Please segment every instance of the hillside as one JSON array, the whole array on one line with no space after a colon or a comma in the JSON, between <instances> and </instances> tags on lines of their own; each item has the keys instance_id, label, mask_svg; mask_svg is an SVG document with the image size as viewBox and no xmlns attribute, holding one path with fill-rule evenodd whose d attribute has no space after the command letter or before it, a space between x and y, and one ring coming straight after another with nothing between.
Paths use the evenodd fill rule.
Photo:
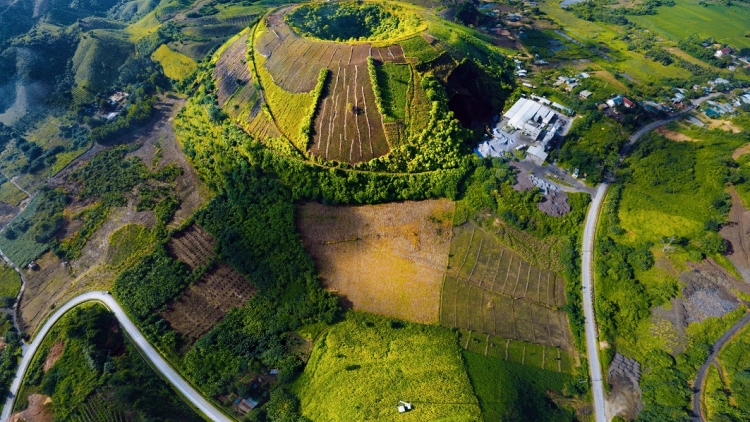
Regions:
<instances>
[{"instance_id":1,"label":"hillside","mask_svg":"<svg viewBox=\"0 0 750 422\"><path fill-rule=\"evenodd\" d=\"M461 128L476 128L501 110L508 92L502 89L484 90L486 86L509 86L511 67L497 49L465 29L442 20L422 9L409 5L339 3L335 5L284 7L269 13L255 26L227 44L215 58L214 78L218 104L246 133L259 138L274 138L267 145L281 152L320 163L345 163L369 170L420 171L456 166L458 152L472 135ZM431 143L446 151L445 156L416 160L417 150ZM452 142L441 136L441 129L455 132Z\"/></svg>"}]
</instances>

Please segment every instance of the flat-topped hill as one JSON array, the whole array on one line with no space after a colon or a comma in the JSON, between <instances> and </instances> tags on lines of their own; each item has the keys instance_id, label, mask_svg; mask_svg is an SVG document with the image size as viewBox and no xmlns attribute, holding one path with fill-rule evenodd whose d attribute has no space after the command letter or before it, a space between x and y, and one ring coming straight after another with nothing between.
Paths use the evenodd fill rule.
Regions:
<instances>
[{"instance_id":1,"label":"flat-topped hill","mask_svg":"<svg viewBox=\"0 0 750 422\"><path fill-rule=\"evenodd\" d=\"M447 22L412 6L375 3L324 3L280 8L268 14L255 26L243 32L216 54L214 74L218 104L241 128L273 149L321 163L370 163L364 169L400 171L423 171L445 166L438 162L449 160L455 165L462 143L472 135L461 129L456 118L467 128L483 122L501 109L510 73L506 60L495 47L476 37L475 32ZM415 163L415 157L425 152L429 144L438 156Z\"/></svg>"}]
</instances>

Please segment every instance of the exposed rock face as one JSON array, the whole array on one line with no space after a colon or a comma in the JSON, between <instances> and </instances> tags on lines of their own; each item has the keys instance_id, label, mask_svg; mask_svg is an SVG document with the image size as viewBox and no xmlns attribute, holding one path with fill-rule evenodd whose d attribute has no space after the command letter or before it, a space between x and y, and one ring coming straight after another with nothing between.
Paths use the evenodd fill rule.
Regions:
<instances>
[{"instance_id":1,"label":"exposed rock face","mask_svg":"<svg viewBox=\"0 0 750 422\"><path fill-rule=\"evenodd\" d=\"M618 415L630 420L635 419L643 406L641 400L642 392L639 387L639 382L641 374L640 364L636 361L616 353L608 372L608 379L612 388L606 404L606 410L608 419Z\"/></svg>"}]
</instances>

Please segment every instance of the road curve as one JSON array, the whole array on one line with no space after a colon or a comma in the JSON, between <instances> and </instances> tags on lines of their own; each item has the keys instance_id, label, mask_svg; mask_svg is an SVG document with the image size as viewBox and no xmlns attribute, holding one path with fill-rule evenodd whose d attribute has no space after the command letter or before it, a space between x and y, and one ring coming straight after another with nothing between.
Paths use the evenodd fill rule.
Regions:
<instances>
[{"instance_id":1,"label":"road curve","mask_svg":"<svg viewBox=\"0 0 750 422\"><path fill-rule=\"evenodd\" d=\"M706 373L711 364L713 363L721 350L730 339L750 322L750 311L740 320L736 323L715 342L711 347L711 353L703 364L699 369L694 382L693 389L693 401L692 406L696 421L706 421L702 409L702 392Z\"/></svg>"},{"instance_id":2,"label":"road curve","mask_svg":"<svg viewBox=\"0 0 750 422\"><path fill-rule=\"evenodd\" d=\"M583 307L585 319L585 325L586 343L594 406L595 422L606 422L605 404L602 373L599 358L597 329L594 316L593 277L593 257L597 223L600 209L608 187L607 183L601 183L597 190L587 214L584 228L583 241L582 262Z\"/></svg>"},{"instance_id":3,"label":"road curve","mask_svg":"<svg viewBox=\"0 0 750 422\"><path fill-rule=\"evenodd\" d=\"M67 311L85 302L94 301L102 303L113 312L123 329L144 356L158 372L196 408L213 421L222 422L234 421L211 404L169 365L162 357L149 343L127 315L116 300L106 292L94 291L79 295L66 303L55 312L50 317L36 334L34 341L23 350L22 359L10 388L10 393L5 403L0 422L7 422L9 418L24 375L27 371L33 357L41 343L52 327Z\"/></svg>"},{"instance_id":4,"label":"road curve","mask_svg":"<svg viewBox=\"0 0 750 422\"><path fill-rule=\"evenodd\" d=\"M598 187L586 217L583 239L582 262L581 270L582 274L583 303L585 322L586 345L594 407L595 422L607 422L609 419L606 414L602 373L598 350L598 340L594 309L593 272L593 258L596 230L600 209L609 186L607 183L602 183ZM670 117L647 124L632 134L621 152L622 161L629 150L643 135L680 117L692 111L703 102L721 94L713 93L691 101L690 105L684 110Z\"/></svg>"}]
</instances>

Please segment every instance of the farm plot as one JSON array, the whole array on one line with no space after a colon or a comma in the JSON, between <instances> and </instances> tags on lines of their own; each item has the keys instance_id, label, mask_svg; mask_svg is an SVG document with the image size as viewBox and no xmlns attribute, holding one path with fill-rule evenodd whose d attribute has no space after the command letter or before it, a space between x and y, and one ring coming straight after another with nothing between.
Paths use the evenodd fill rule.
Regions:
<instances>
[{"instance_id":1,"label":"farm plot","mask_svg":"<svg viewBox=\"0 0 750 422\"><path fill-rule=\"evenodd\" d=\"M437 322L439 317L440 287L448 260L453 204L447 200L396 203L373 206L336 207L310 203L299 207L297 224L307 251L312 255L324 286L340 295L345 306L360 310L417 322Z\"/></svg>"},{"instance_id":2,"label":"farm plot","mask_svg":"<svg viewBox=\"0 0 750 422\"><path fill-rule=\"evenodd\" d=\"M321 105L313 123L313 136L309 151L314 155L330 160L352 163L363 162L387 154L390 148L386 138L381 115L377 108L366 62L369 52L368 45L351 46L348 59L341 58L331 67L332 72L327 89L322 97Z\"/></svg>"},{"instance_id":3,"label":"farm plot","mask_svg":"<svg viewBox=\"0 0 750 422\"><path fill-rule=\"evenodd\" d=\"M171 256L187 264L191 269L208 264L214 255L214 246L216 241L210 234L197 224L194 224L181 232L175 235L166 245L167 250Z\"/></svg>"},{"instance_id":4,"label":"farm plot","mask_svg":"<svg viewBox=\"0 0 750 422\"><path fill-rule=\"evenodd\" d=\"M188 287L178 299L168 304L167 309L160 314L175 331L194 341L213 328L232 307L241 307L257 290L240 274L227 264L220 264L205 273L198 282Z\"/></svg>"},{"instance_id":5,"label":"farm plot","mask_svg":"<svg viewBox=\"0 0 750 422\"><path fill-rule=\"evenodd\" d=\"M373 58L385 63L388 62L402 64L406 64L406 59L404 55L404 51L400 44L397 44L386 47L379 47L381 48L373 47L371 50L370 54Z\"/></svg>"},{"instance_id":6,"label":"farm plot","mask_svg":"<svg viewBox=\"0 0 750 422\"><path fill-rule=\"evenodd\" d=\"M329 65L331 59L339 48L348 48L344 45L330 42L321 42L305 39L294 33L282 19L271 17L266 22L267 30L260 35L257 44L260 53L266 58L265 66L276 84L291 93L302 93L312 91L315 87L320 70Z\"/></svg>"},{"instance_id":7,"label":"farm plot","mask_svg":"<svg viewBox=\"0 0 750 422\"><path fill-rule=\"evenodd\" d=\"M571 346L570 332L566 314L559 308L565 304L564 281L553 272L535 267L507 248L491 235L486 233L472 223L468 223L454 229L454 235L451 245L449 268L444 281L441 302L441 325L465 329L500 337L567 349Z\"/></svg>"},{"instance_id":8,"label":"farm plot","mask_svg":"<svg viewBox=\"0 0 750 422\"><path fill-rule=\"evenodd\" d=\"M251 76L246 61L247 46L248 34L245 34L232 43L220 56L215 66L213 76L217 83L217 95L219 106L223 106L232 95L237 91L240 86L247 86L251 80Z\"/></svg>"}]
</instances>

